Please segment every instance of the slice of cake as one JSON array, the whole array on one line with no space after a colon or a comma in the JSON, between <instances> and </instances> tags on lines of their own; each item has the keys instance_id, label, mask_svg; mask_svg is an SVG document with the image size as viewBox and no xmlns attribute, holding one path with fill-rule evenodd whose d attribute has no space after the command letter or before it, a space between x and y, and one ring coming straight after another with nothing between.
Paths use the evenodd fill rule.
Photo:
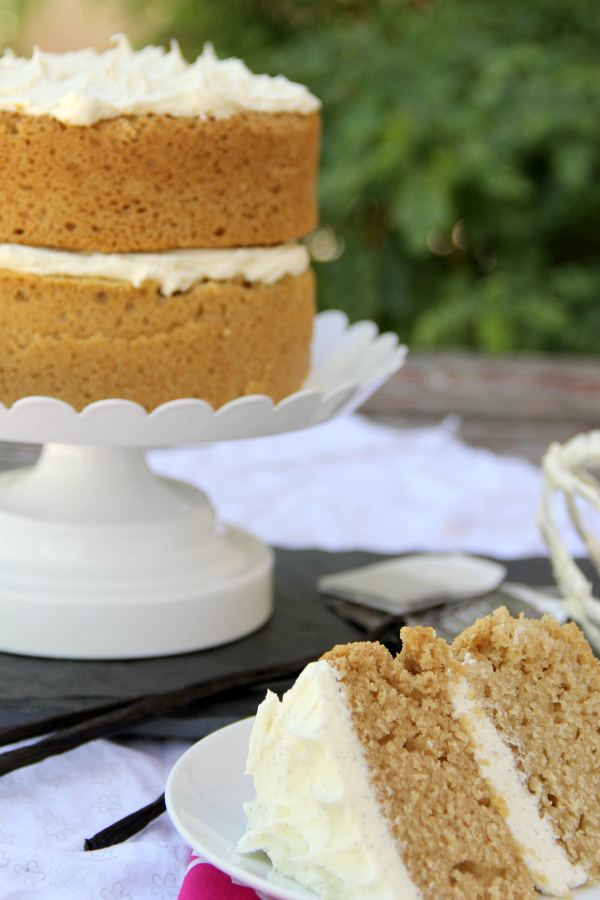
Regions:
<instances>
[{"instance_id":1,"label":"slice of cake","mask_svg":"<svg viewBox=\"0 0 600 900\"><path fill-rule=\"evenodd\" d=\"M320 133L319 102L307 89L280 76L253 75L240 60L218 60L209 44L195 63L188 65L175 43L168 52L154 46L135 53L124 36L117 36L111 49L101 54L89 49L60 55L36 50L30 61L8 52L0 59L0 162L4 185L0 201L0 322L4 333L0 357L0 402L8 405L25 396L44 395L64 400L79 409L94 401L112 397L135 401L150 410L169 400L187 397L204 399L215 408L246 394L265 394L277 401L300 388L309 371L315 285L306 249L294 242L317 225L315 186Z\"/></svg>"},{"instance_id":2,"label":"slice of cake","mask_svg":"<svg viewBox=\"0 0 600 900\"><path fill-rule=\"evenodd\" d=\"M380 644L360 643L336 648L308 667L281 702L271 693L260 707L251 739L247 771L254 776L257 798L247 805L248 829L238 845L241 852L265 851L279 873L293 878L328 900L394 900L478 900L526 900L535 896L534 883L507 822L505 801L494 792L480 770L469 733L454 701L466 682L460 666L452 660L449 647L429 629L414 628L402 630L403 651L395 660ZM542 850L562 876L561 893L568 894L564 875L573 875L572 868L550 839Z\"/></svg>"},{"instance_id":3,"label":"slice of cake","mask_svg":"<svg viewBox=\"0 0 600 900\"><path fill-rule=\"evenodd\" d=\"M504 608L467 629L450 648L429 629L402 628L403 651L395 660L381 645L366 643L338 647L307 668L281 702L271 693L259 709L251 740L247 771L254 776L257 798L247 805L248 829L238 845L241 852L266 851L277 871L295 879L328 900L362 897L434 900L478 898L501 900L534 897L536 888L554 896L570 896L571 889L600 877L600 668L576 625L561 626L548 616L540 620L512 619Z\"/></svg>"},{"instance_id":4,"label":"slice of cake","mask_svg":"<svg viewBox=\"0 0 600 900\"><path fill-rule=\"evenodd\" d=\"M452 650L463 667L479 707L513 757L523 786L534 800L545 824L551 828L572 864L584 870L594 882L600 877L600 667L580 630L572 623L561 626L548 615L540 620L513 619L503 607L465 630L453 643Z\"/></svg>"}]
</instances>

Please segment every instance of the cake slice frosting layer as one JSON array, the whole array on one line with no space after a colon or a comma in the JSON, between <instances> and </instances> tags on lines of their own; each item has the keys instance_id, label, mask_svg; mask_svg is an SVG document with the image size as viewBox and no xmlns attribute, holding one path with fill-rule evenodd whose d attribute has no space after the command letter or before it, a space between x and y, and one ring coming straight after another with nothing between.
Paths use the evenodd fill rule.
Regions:
<instances>
[{"instance_id":1,"label":"cake slice frosting layer","mask_svg":"<svg viewBox=\"0 0 600 900\"><path fill-rule=\"evenodd\" d=\"M474 754L481 773L490 786L503 813L507 825L533 878L537 888L556 897L570 897L570 889L582 885L587 877L583 867L570 864L563 847L558 843L550 821L541 817L536 799L528 790L522 775L518 770L513 752L503 742L492 722L484 713L466 677L457 674L451 684L451 698L455 713L469 732Z\"/></svg>"},{"instance_id":2,"label":"cake slice frosting layer","mask_svg":"<svg viewBox=\"0 0 600 900\"><path fill-rule=\"evenodd\" d=\"M360 744L352 724L352 717L338 670L324 659L308 666L281 701L270 691L258 712L251 739L247 771L254 776L257 798L246 806L249 827L239 844L239 851L246 854L260 849L267 853L278 871L317 891L325 900L420 900L422 894L412 881L397 851L396 843L379 813L379 805Z\"/></svg>"}]
</instances>

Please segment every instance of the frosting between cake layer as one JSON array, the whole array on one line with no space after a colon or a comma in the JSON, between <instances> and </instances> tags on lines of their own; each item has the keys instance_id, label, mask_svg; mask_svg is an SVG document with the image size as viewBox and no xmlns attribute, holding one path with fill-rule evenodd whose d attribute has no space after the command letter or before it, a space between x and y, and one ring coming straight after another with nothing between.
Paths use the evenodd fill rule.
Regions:
<instances>
[{"instance_id":1,"label":"frosting between cake layer","mask_svg":"<svg viewBox=\"0 0 600 900\"><path fill-rule=\"evenodd\" d=\"M470 735L473 752L481 773L499 799L505 821L538 888L554 896L570 897L570 888L582 885L586 880L586 874L581 866L572 866L562 846L558 844L550 821L540 816L537 803L520 777L511 750L505 745L493 724L486 716L473 693L466 676L458 676L451 681L450 697L456 714L461 720Z\"/></svg>"},{"instance_id":2,"label":"frosting between cake layer","mask_svg":"<svg viewBox=\"0 0 600 900\"><path fill-rule=\"evenodd\" d=\"M30 115L46 115L71 125L90 125L99 120L124 115L160 114L178 116L224 118L243 111L308 114L320 109L320 102L305 86L291 82L283 76L254 75L238 58L218 60L211 44L206 44L203 52L193 64L186 63L176 42L172 42L170 52L152 45L134 53L125 35L116 35L113 39L114 46L101 54L91 48L61 54L44 52L36 48L31 59L19 58L8 50L0 60L0 109Z\"/></svg>"},{"instance_id":3,"label":"frosting between cake layer","mask_svg":"<svg viewBox=\"0 0 600 900\"><path fill-rule=\"evenodd\" d=\"M254 776L257 797L245 806L249 827L237 846L240 853L249 853L262 850L270 857L275 870L313 889L326 900L420 900L421 894L399 856L396 844L383 819L360 743L353 728L351 714L337 670L325 660L308 665L281 702L271 691L259 708L251 737L247 771Z\"/></svg>"},{"instance_id":4,"label":"frosting between cake layer","mask_svg":"<svg viewBox=\"0 0 600 900\"><path fill-rule=\"evenodd\" d=\"M0 244L0 269L38 275L109 279L126 281L139 288L144 281L156 281L162 294L169 296L176 292L189 290L195 283L205 280L221 281L242 278L249 282L275 283L287 275L299 276L308 268L310 260L307 248L303 244L290 243L271 247L220 249L176 250L157 253L109 254L81 251L65 251L14 244Z\"/></svg>"}]
</instances>

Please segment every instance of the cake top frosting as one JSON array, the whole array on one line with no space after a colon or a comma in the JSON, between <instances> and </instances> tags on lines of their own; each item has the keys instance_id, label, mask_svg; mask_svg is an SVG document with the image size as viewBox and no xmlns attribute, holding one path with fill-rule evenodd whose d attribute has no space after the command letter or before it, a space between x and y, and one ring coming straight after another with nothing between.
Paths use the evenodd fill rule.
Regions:
<instances>
[{"instance_id":1,"label":"cake top frosting","mask_svg":"<svg viewBox=\"0 0 600 900\"><path fill-rule=\"evenodd\" d=\"M28 115L48 115L66 124L90 125L97 121L122 115L162 114L176 116L223 118L245 111L272 113L288 112L306 115L319 109L321 103L305 86L291 82L283 76L255 75L237 58L218 60L211 44L207 44L195 63L189 64L183 57L177 42L172 42L169 52L162 47L150 46L135 52L126 37L120 34L113 37L111 48L102 53L89 49L57 54L35 48L31 59L20 58L8 49L0 59L0 109Z\"/></svg>"}]
</instances>

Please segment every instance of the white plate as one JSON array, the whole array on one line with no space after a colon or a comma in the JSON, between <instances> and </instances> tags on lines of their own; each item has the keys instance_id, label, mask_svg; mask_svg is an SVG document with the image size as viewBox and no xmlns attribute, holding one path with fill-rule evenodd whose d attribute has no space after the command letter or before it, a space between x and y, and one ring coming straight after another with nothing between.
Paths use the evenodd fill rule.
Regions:
<instances>
[{"instance_id":1,"label":"white plate","mask_svg":"<svg viewBox=\"0 0 600 900\"><path fill-rule=\"evenodd\" d=\"M235 881L253 888L262 896L279 900L305 900L317 897L314 893L289 880L276 876L266 856L256 854L248 857L236 855L237 842L245 831L246 820L242 805L255 796L252 777L244 775L250 734L254 719L249 718L226 727L208 736L189 749L178 761L171 772L167 782L165 795L167 810L176 829L198 854L232 877ZM581 888L574 891L574 900L600 900L600 884L589 888Z\"/></svg>"},{"instance_id":2,"label":"white plate","mask_svg":"<svg viewBox=\"0 0 600 900\"><path fill-rule=\"evenodd\" d=\"M357 408L394 372L403 364L407 350L392 333L379 334L376 325L368 320L350 325L344 313L333 309L316 315L311 352L311 371L302 388L276 404L266 395L254 395L237 398L216 411L204 400L189 398L178 399L165 403L149 413L139 404L124 399L103 399L90 404L79 413L67 403L52 397L34 396L18 399L10 409L0 403L0 440L39 443L47 442L128 447L147 447L229 440L283 433L320 424L343 412Z\"/></svg>"},{"instance_id":3,"label":"white plate","mask_svg":"<svg viewBox=\"0 0 600 900\"><path fill-rule=\"evenodd\" d=\"M167 811L177 830L198 854L232 877L235 881L253 888L263 896L277 900L314 900L315 894L292 881L276 876L267 857L260 854L249 856L236 856L236 846L246 827L243 804L255 796L252 777L244 775L250 735L254 717L232 724L209 735L189 749L178 761L169 775L165 792Z\"/></svg>"}]
</instances>

